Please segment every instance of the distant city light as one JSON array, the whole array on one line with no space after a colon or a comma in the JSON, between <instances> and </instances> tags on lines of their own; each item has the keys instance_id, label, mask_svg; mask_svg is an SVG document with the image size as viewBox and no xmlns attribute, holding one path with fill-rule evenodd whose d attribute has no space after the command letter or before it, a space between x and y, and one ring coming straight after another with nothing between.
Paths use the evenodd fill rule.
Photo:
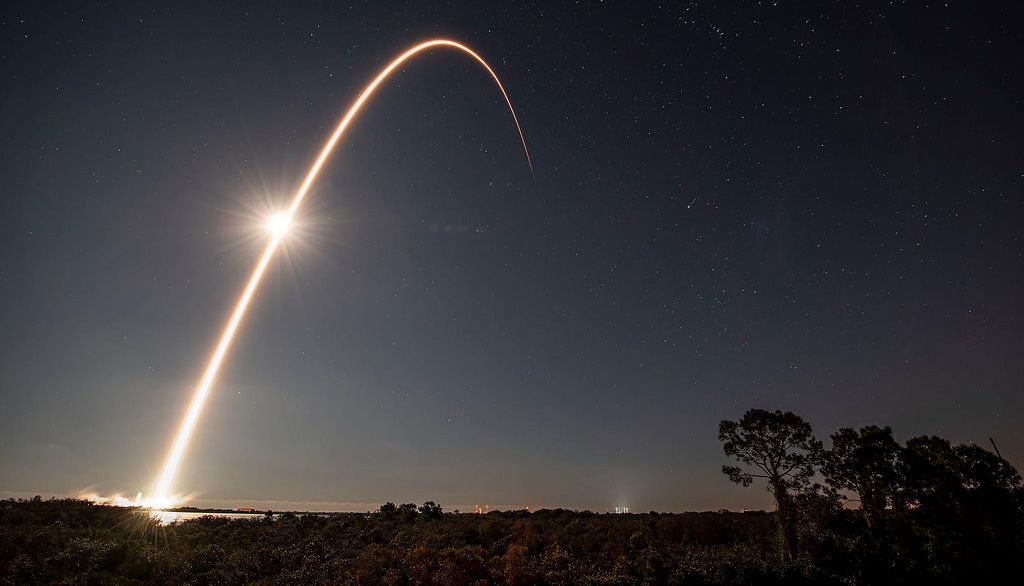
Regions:
<instances>
[{"instance_id":1,"label":"distant city light","mask_svg":"<svg viewBox=\"0 0 1024 586\"><path fill-rule=\"evenodd\" d=\"M615 513L618 514L628 514L629 512L629 508L624 506L619 506L615 507Z\"/></svg>"}]
</instances>

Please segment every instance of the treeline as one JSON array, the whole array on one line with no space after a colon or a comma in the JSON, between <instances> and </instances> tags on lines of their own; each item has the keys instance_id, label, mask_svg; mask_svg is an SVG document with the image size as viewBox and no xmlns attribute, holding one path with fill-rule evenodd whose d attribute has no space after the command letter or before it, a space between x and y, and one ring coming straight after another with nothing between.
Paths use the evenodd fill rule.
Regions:
<instances>
[{"instance_id":1,"label":"treeline","mask_svg":"<svg viewBox=\"0 0 1024 586\"><path fill-rule=\"evenodd\" d=\"M975 445L954 445L938 437L917 437L900 444L884 426L837 430L826 448L805 420L789 412L751 410L738 421L722 421L719 432L726 453L740 465L723 468L729 478L741 484L764 483L778 503L775 512L650 513L619 515L561 510L494 512L482 515L448 513L432 501L421 505L388 503L372 514L268 515L259 520L206 517L164 526L156 525L146 511L96 505L83 500L0 500L0 583L319 584L693 584L977 584L1019 582L1024 554L1021 477L1007 461Z\"/></svg>"},{"instance_id":2,"label":"treeline","mask_svg":"<svg viewBox=\"0 0 1024 586\"><path fill-rule=\"evenodd\" d=\"M761 480L775 498L780 564L806 566L808 575L820 574L857 584L922 583L982 583L1009 578L1020 581L1024 551L1024 486L1016 469L998 455L973 444L954 445L937 436L917 436L900 445L889 427L842 428L831 435L828 449L814 436L810 423L790 412L752 409L737 421L721 421L719 434L725 453L743 466L723 466L723 471L731 480L745 486Z\"/></svg>"},{"instance_id":3,"label":"treeline","mask_svg":"<svg viewBox=\"0 0 1024 586\"><path fill-rule=\"evenodd\" d=\"M774 517L769 513L600 514L560 510L432 514L438 509L399 505L370 514L301 515L287 514L251 520L209 516L164 526L153 525L144 511L97 505L84 500L0 500L0 580L13 584L49 583L242 584L442 584L446 585L601 584L758 584L789 583L803 574L777 564Z\"/></svg>"}]
</instances>

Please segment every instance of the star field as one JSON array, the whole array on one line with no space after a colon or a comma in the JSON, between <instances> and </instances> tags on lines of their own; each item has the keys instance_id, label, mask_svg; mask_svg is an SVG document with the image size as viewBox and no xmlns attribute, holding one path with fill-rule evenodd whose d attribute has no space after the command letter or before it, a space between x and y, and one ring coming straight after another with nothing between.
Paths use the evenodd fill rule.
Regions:
<instances>
[{"instance_id":1,"label":"star field","mask_svg":"<svg viewBox=\"0 0 1024 586\"><path fill-rule=\"evenodd\" d=\"M466 42L494 65L520 117L537 173L531 176L502 99L478 65L440 50L403 68L375 99L328 165L296 224L299 235L274 264L211 400L177 484L214 502L254 499L366 503L434 500L448 506L483 504L675 510L766 505L768 497L732 485L722 476L717 424L752 407L792 409L813 423L820 439L839 426L891 425L900 439L925 432L979 444L992 435L1011 463L1024 457L1020 300L1024 291L1021 40L1014 3L752 3L729 7L692 3L638 6L627 4L302 4L238 3L181 6L12 4L2 8L0 152L0 332L0 491L63 494L87 487L135 494L152 480L199 370L259 249L261 215L286 201L339 116L376 69L411 43L439 35Z\"/></svg>"}]
</instances>

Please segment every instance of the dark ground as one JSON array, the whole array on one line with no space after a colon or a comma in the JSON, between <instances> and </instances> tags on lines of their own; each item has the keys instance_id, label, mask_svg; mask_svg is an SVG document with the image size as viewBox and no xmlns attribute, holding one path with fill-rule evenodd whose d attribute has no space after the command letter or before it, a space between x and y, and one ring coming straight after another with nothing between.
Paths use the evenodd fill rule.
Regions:
<instances>
[{"instance_id":1,"label":"dark ground","mask_svg":"<svg viewBox=\"0 0 1024 586\"><path fill-rule=\"evenodd\" d=\"M844 584L895 583L957 583L966 571L994 576L1013 571L1014 556L1005 556L997 567L970 557L970 549L960 551L960 559L931 560L911 545L912 537L893 535L891 540L906 542L895 559L866 538L855 511L804 509L800 560L781 563L773 513L718 512L617 515L555 510L454 514L404 505L382 514L291 515L253 520L232 520L209 517L166 526L153 526L141 512L78 501L37 499L0 502L0 580L6 583L158 583L223 584L227 583L476 584L629 584L652 583L697 584L827 583Z\"/></svg>"}]
</instances>

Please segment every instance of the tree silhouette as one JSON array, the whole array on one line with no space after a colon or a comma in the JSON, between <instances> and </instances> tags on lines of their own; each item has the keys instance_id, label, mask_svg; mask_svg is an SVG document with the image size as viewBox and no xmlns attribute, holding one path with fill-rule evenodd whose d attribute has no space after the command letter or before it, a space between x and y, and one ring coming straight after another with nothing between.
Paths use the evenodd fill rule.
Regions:
<instances>
[{"instance_id":1,"label":"tree silhouette","mask_svg":"<svg viewBox=\"0 0 1024 586\"><path fill-rule=\"evenodd\" d=\"M975 574L1014 558L1013 545L1024 538L1022 511L1024 492L1020 475L1008 462L981 447L971 444L954 446L947 440L934 436L921 436L909 439L902 454L900 466L902 496L914 510L914 523L933 573L949 572L946 567L970 567Z\"/></svg>"},{"instance_id":2,"label":"tree silhouette","mask_svg":"<svg viewBox=\"0 0 1024 586\"><path fill-rule=\"evenodd\" d=\"M443 510L441 506L431 501L426 501L423 505L419 507L419 511L423 518L429 520L441 518L443 515Z\"/></svg>"},{"instance_id":3,"label":"tree silhouette","mask_svg":"<svg viewBox=\"0 0 1024 586\"><path fill-rule=\"evenodd\" d=\"M783 544L783 554L786 560L793 560L797 553L796 507L792 496L808 487L821 451L821 443L815 439L810 424L794 413L751 409L746 412L738 422L725 420L720 423L719 434L725 454L754 469L750 472L734 466L723 466L722 471L734 482L748 487L756 478L764 478L776 501L779 526Z\"/></svg>"},{"instance_id":4,"label":"tree silhouette","mask_svg":"<svg viewBox=\"0 0 1024 586\"><path fill-rule=\"evenodd\" d=\"M378 518L385 520L391 520L397 517L398 511L398 507L393 503L389 501L384 504L378 509L377 514Z\"/></svg>"},{"instance_id":5,"label":"tree silhouette","mask_svg":"<svg viewBox=\"0 0 1024 586\"><path fill-rule=\"evenodd\" d=\"M814 490L805 474L781 475L798 517L799 556L796 564L780 552L780 514L759 512L644 513L613 515L568 510L494 511L486 515L440 514L440 507L429 501L419 508L386 502L376 513L280 514L254 519L207 516L155 527L148 511L66 499L0 500L0 584L114 583L225 584L243 583L410 584L854 584L1004 584L1024 574L1024 516L1021 478L1008 462L976 445L956 445L937 437L916 437L897 450L892 501L906 506L885 506L878 512L877 529L868 529L862 511L845 508L827 491ZM745 420L724 425L723 439L748 471L734 469L730 476L742 484L769 475L753 461L760 450L767 470L772 462L806 463L816 446L808 426L790 414L754 411ZM842 471L831 474L837 490L851 491L885 476L893 454L888 429L873 427L836 432L828 466L843 463ZM864 500L881 504L881 497L865 495Z\"/></svg>"},{"instance_id":6,"label":"tree silhouette","mask_svg":"<svg viewBox=\"0 0 1024 586\"><path fill-rule=\"evenodd\" d=\"M419 514L416 505L412 503L404 503L399 505L397 509L399 515L404 522L414 522Z\"/></svg>"},{"instance_id":7,"label":"tree silhouette","mask_svg":"<svg viewBox=\"0 0 1024 586\"><path fill-rule=\"evenodd\" d=\"M836 489L849 491L856 495L869 528L876 527L885 509L889 507L903 508L899 494L899 465L901 448L894 438L890 427L864 426L858 431L851 428L841 428L831 436L832 448L823 454L822 473L829 484Z\"/></svg>"}]
</instances>

